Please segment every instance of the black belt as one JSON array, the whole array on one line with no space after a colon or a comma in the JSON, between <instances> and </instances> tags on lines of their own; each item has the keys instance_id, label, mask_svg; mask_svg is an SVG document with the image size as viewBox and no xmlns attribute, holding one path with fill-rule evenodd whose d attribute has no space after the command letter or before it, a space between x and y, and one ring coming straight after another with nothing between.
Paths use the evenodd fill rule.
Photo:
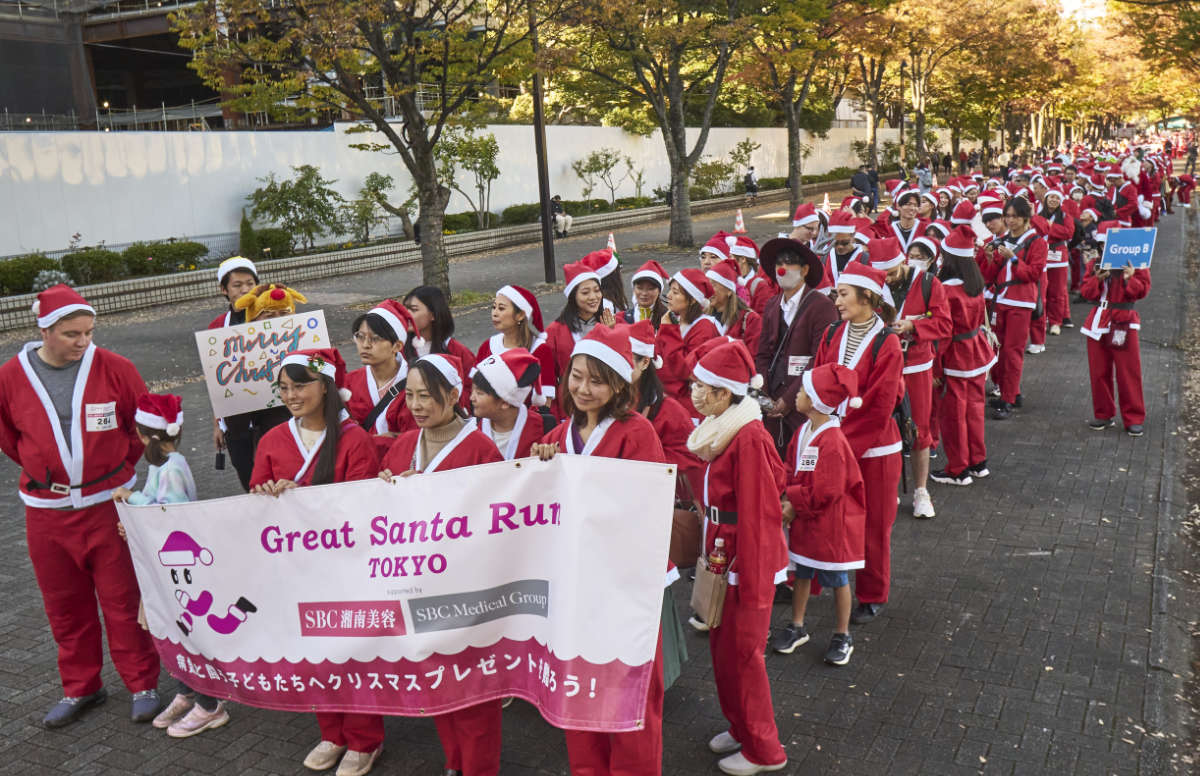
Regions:
<instances>
[{"instance_id":1,"label":"black belt","mask_svg":"<svg viewBox=\"0 0 1200 776\"><path fill-rule=\"evenodd\" d=\"M1133 310L1135 306L1132 302L1113 303L1107 302L1102 303L1094 302L1092 306L1103 309L1126 310Z\"/></svg>"},{"instance_id":2,"label":"black belt","mask_svg":"<svg viewBox=\"0 0 1200 776\"><path fill-rule=\"evenodd\" d=\"M116 468L104 475L88 482L77 485L65 485L52 482L50 469L46 469L46 482L39 482L26 472L29 477L29 482L26 487L30 491L48 490L59 495L69 495L70 491L76 489L83 489L103 482L120 473L126 464L122 461Z\"/></svg>"},{"instance_id":3,"label":"black belt","mask_svg":"<svg viewBox=\"0 0 1200 776\"><path fill-rule=\"evenodd\" d=\"M1067 246L1067 242L1063 241L1064 242L1051 243L1048 247L1055 250L1060 249Z\"/></svg>"},{"instance_id":4,"label":"black belt","mask_svg":"<svg viewBox=\"0 0 1200 776\"><path fill-rule=\"evenodd\" d=\"M957 342L968 340L973 338L979 334L982 327L975 327L974 329L952 336L952 341Z\"/></svg>"},{"instance_id":5,"label":"black belt","mask_svg":"<svg viewBox=\"0 0 1200 776\"><path fill-rule=\"evenodd\" d=\"M737 512L721 510L711 506L706 509L706 517L711 523L731 525L737 523Z\"/></svg>"}]
</instances>

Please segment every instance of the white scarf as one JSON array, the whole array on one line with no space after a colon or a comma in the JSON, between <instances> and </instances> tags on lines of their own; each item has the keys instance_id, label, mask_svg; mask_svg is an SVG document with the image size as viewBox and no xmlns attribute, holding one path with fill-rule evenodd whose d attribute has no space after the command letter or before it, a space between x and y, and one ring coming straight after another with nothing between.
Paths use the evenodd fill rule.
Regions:
<instances>
[{"instance_id":1,"label":"white scarf","mask_svg":"<svg viewBox=\"0 0 1200 776\"><path fill-rule=\"evenodd\" d=\"M706 417L690 435L687 441L687 448L704 461L712 461L721 454L736 435L743 427L756 420L761 420L761 411L757 401L746 395L739 403L732 404L719 415Z\"/></svg>"}]
</instances>

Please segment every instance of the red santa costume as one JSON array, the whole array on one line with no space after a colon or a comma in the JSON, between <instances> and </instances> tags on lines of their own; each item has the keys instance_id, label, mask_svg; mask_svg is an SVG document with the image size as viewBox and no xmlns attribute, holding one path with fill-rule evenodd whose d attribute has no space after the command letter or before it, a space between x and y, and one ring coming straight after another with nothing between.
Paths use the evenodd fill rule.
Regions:
<instances>
[{"instance_id":1,"label":"red santa costume","mask_svg":"<svg viewBox=\"0 0 1200 776\"><path fill-rule=\"evenodd\" d=\"M666 291L670 276L657 261L648 260L635 271L631 278L631 284L634 293L632 306L619 318L630 324L643 320L648 320L656 331L666 304L665 297ZM658 303L654 306L646 308L639 306L636 299L636 286L639 281L648 281L657 285L659 290ZM655 316L656 309L661 312Z\"/></svg>"},{"instance_id":2,"label":"red santa costume","mask_svg":"<svg viewBox=\"0 0 1200 776\"><path fill-rule=\"evenodd\" d=\"M731 259L741 256L753 261L753 269L738 278L739 296L744 291L750 308L761 317L770 300L780 291L774 279L759 265L759 249L752 240L744 236L738 236L736 245L730 248Z\"/></svg>"},{"instance_id":3,"label":"red santa costume","mask_svg":"<svg viewBox=\"0 0 1200 776\"><path fill-rule=\"evenodd\" d=\"M875 316L856 349L849 347L850 324L844 320L833 324L821 340L813 365L837 363L857 371L863 406L845 415L841 427L855 454L866 488L865 567L856 574L856 595L861 605L881 605L887 601L890 589L890 537L898 506L897 492L901 471L901 441L892 413L904 394L903 357L898 338L889 334L882 320ZM884 297L887 278L882 271L854 263L841 277L840 284L863 288Z\"/></svg>"},{"instance_id":4,"label":"red santa costume","mask_svg":"<svg viewBox=\"0 0 1200 776\"><path fill-rule=\"evenodd\" d=\"M984 279L995 287L995 331L1002 345L997 363L993 369L993 380L1001 390L1000 401L1011 406L1019 393L1025 346L1029 338L1030 327L1047 256L1047 245L1031 226L1023 235L1005 235L1004 242L1014 254L1011 260L1005 259L997 250L982 268Z\"/></svg>"},{"instance_id":5,"label":"red santa costume","mask_svg":"<svg viewBox=\"0 0 1200 776\"><path fill-rule=\"evenodd\" d=\"M1075 219L1068 213L1063 194L1059 189L1049 189L1044 196L1045 205L1040 209L1040 217L1034 227L1048 242L1044 300L1046 324L1051 327L1060 327L1064 321L1070 317L1069 300L1070 249L1069 244L1075 234ZM1056 198L1058 203L1051 204Z\"/></svg>"},{"instance_id":6,"label":"red santa costume","mask_svg":"<svg viewBox=\"0 0 1200 776\"><path fill-rule=\"evenodd\" d=\"M718 538L722 539L728 560L728 586L720 623L708 631L717 696L730 728L709 741L715 753L730 755L720 763L726 773L753 773L759 770L778 770L788 760L778 736L763 652L769 631L775 585L786 578L787 554L781 527L780 494L787 478L772 439L763 426L758 405L747 393L752 381L761 386L752 357L740 341L716 347L701 358L693 370L694 379L707 386L728 389L738 400L719 415L708 416L689 438L688 449L707 462L699 495L705 511L704 552L711 553Z\"/></svg>"},{"instance_id":7,"label":"red santa costume","mask_svg":"<svg viewBox=\"0 0 1200 776\"><path fill-rule=\"evenodd\" d=\"M822 279L816 288L827 291L836 288L837 280L847 263L864 260L863 247L859 245L855 245L850 252L844 255L839 255L833 246L824 258ZM852 213L841 210L831 216L828 230L831 235L846 234L854 235L856 231L855 219Z\"/></svg>"},{"instance_id":8,"label":"red santa costume","mask_svg":"<svg viewBox=\"0 0 1200 776\"><path fill-rule=\"evenodd\" d=\"M586 322L577 330L556 319L546 327L547 344L555 367L551 375L543 374L542 381L544 388L552 383L555 387L553 396L557 397L572 352L576 343L585 336L595 322ZM568 300L573 299L573 295L582 284L588 281L600 282L599 276L580 261L566 265L563 269L565 282L563 293ZM560 414L556 400L550 403L555 409L556 415Z\"/></svg>"},{"instance_id":9,"label":"red santa costume","mask_svg":"<svg viewBox=\"0 0 1200 776\"><path fill-rule=\"evenodd\" d=\"M983 331L986 313L982 292L970 297L965 291L963 278L949 278L942 283L952 324L950 337L940 354L944 391L940 404L940 426L942 443L946 458L945 477L935 477L940 483L960 476L969 468L976 469L981 475L986 468L985 417L987 372L996 363L996 357ZM958 257L971 257L974 253L974 243L968 235L956 233L944 242L942 250Z\"/></svg>"},{"instance_id":10,"label":"red santa costume","mask_svg":"<svg viewBox=\"0 0 1200 776\"><path fill-rule=\"evenodd\" d=\"M79 360L69 409L71 427L63 429L58 409L37 371L44 367L36 342L25 345L19 354L0 367L0 449L21 468L18 495L24 503L28 549L58 653L58 664L64 696L80 699L100 691L103 650L97 600L103 616L112 662L132 694L156 688L160 662L148 634L136 623L140 595L127 546L117 533L117 517L111 494L116 487L132 488L136 480L134 468L143 451L134 422L137 398L147 390L135 367L123 357L89 343ZM95 312L82 297L63 284L40 292L34 307L38 327L46 331L74 312Z\"/></svg>"},{"instance_id":11,"label":"red santa costume","mask_svg":"<svg viewBox=\"0 0 1200 776\"><path fill-rule=\"evenodd\" d=\"M527 403L540 373L540 365L537 359L524 348L511 348L496 356L490 356L478 362L474 371L476 387L479 387L479 375L483 378L500 399L518 410L516 422L506 435L494 430L491 420L484 418L473 418L467 423L475 425L480 432L493 440L504 460L513 460L529 456L531 445L537 442L544 434L541 414L529 410Z\"/></svg>"},{"instance_id":12,"label":"red santa costume","mask_svg":"<svg viewBox=\"0 0 1200 776\"><path fill-rule=\"evenodd\" d=\"M555 376L558 372L553 353L544 330L542 314L535 295L523 287L512 285L506 285L497 291L497 296L503 296L526 315L535 334L534 340L527 349L539 362L541 369L538 383L530 394L527 402L537 406L553 405L556 395ZM511 349L504 344L504 334L498 332L487 339L481 344L475 357L476 365L493 355L499 356Z\"/></svg>"},{"instance_id":13,"label":"red santa costume","mask_svg":"<svg viewBox=\"0 0 1200 776\"><path fill-rule=\"evenodd\" d=\"M762 326L761 315L747 306L737 310L732 321L721 323L720 333L743 341L751 352L757 352ZM739 267L734 259L726 259L718 263L704 274L711 284L718 284L735 295L739 288ZM719 315L719 311L713 310L714 316Z\"/></svg>"},{"instance_id":14,"label":"red santa costume","mask_svg":"<svg viewBox=\"0 0 1200 776\"><path fill-rule=\"evenodd\" d=\"M721 336L721 324L710 315L702 315L692 322L662 323L657 331L656 350L664 362L660 375L667 392L677 399L694 418L699 416L691 402L689 386L690 372L688 360L703 343L715 337ZM712 294L711 284L700 270L688 268L675 273L671 280L678 283L687 295L704 308Z\"/></svg>"},{"instance_id":15,"label":"red santa costume","mask_svg":"<svg viewBox=\"0 0 1200 776\"><path fill-rule=\"evenodd\" d=\"M258 283L258 272L254 263L249 259L239 256L235 256L222 261L217 269L217 280L219 285L223 283L227 275L235 271L249 272ZM245 322L245 310L234 310L231 299L228 310L213 319L207 327L209 329L223 328L228 326L240 324Z\"/></svg>"},{"instance_id":16,"label":"red santa costume","mask_svg":"<svg viewBox=\"0 0 1200 776\"><path fill-rule=\"evenodd\" d=\"M264 435L257 448L251 482L251 489L271 481L293 481L299 488L312 484L313 471L329 430L323 431L310 448L305 445L300 432L299 420L294 417L286 423L275 427ZM355 752L372 753L381 749L384 737L383 716L375 714L328 712L316 712L322 740ZM331 482L345 482L369 479L377 475L380 468L377 450L370 434L346 416L338 432L334 470ZM301 366L331 379L341 388L345 380L345 367L338 351L331 349L301 350L287 355L280 364L280 371L290 365Z\"/></svg>"},{"instance_id":17,"label":"red santa costume","mask_svg":"<svg viewBox=\"0 0 1200 776\"><path fill-rule=\"evenodd\" d=\"M394 435L416 426L405 402L404 388L409 366L401 353L396 354L398 371L390 381L382 384L378 382L370 368L365 366L346 374L346 387L351 396L344 404L351 418L371 434L381 457L391 445ZM402 304L388 298L367 313L377 315L389 327L398 342L404 344L415 327L411 314ZM375 408L386 401L380 412L375 413ZM366 422L373 413L374 418L368 427Z\"/></svg>"},{"instance_id":18,"label":"red santa costume","mask_svg":"<svg viewBox=\"0 0 1200 776\"><path fill-rule=\"evenodd\" d=\"M564 730L571 773L591 776L659 776L662 771L662 737L663 681L661 634L648 684L643 729L635 732L617 733ZM579 432L579 413L554 429L542 439L542 443L556 445L561 453L665 463L664 452L650 421L635 411L621 419L611 415L601 420L584 441ZM628 331L598 327L578 343L573 355L586 355L598 360L628 382L632 380L632 351ZM671 567L665 581L668 585L679 574Z\"/></svg>"},{"instance_id":19,"label":"red santa costume","mask_svg":"<svg viewBox=\"0 0 1200 776\"><path fill-rule=\"evenodd\" d=\"M482 776L496 776L499 772L502 741L501 702L498 698L434 717L435 723L445 756L447 769ZM418 474L437 471L443 471L504 460L492 438L477 430L474 422L466 422L452 439L430 460L423 460L421 439L426 430L418 428L406 432L396 439L384 458L381 468L397 474L411 470ZM465 384L461 362L442 354L430 354L419 360L431 363L452 387L461 390Z\"/></svg>"},{"instance_id":20,"label":"red santa costume","mask_svg":"<svg viewBox=\"0 0 1200 776\"><path fill-rule=\"evenodd\" d=\"M923 235L930 222L929 220L917 218L906 227L898 217L896 220L884 223L877 223L875 231L875 238L895 238L900 244L902 251L906 254L913 240L917 237ZM911 198L920 200L921 196L920 192L914 188L897 192L894 201L897 208Z\"/></svg>"},{"instance_id":21,"label":"red santa costume","mask_svg":"<svg viewBox=\"0 0 1200 776\"><path fill-rule=\"evenodd\" d=\"M1095 305L1080 330L1088 339L1088 359L1094 418L1098 421L1111 421L1116 415L1113 390L1114 377L1119 396L1122 421L1127 430L1137 436L1145 419L1139 345L1140 317L1133 304L1148 295L1151 285L1150 270L1138 269L1127 280L1121 270L1115 269L1103 279L1097 277L1099 258L1089 263L1081 291L1083 298ZM1108 229L1116 226L1115 222L1109 221L1097 225L1096 241L1105 241Z\"/></svg>"},{"instance_id":22,"label":"red santa costume","mask_svg":"<svg viewBox=\"0 0 1200 776\"><path fill-rule=\"evenodd\" d=\"M1180 204L1185 208L1190 208L1191 202L1191 194L1194 189L1196 184L1194 175L1189 174L1183 174L1178 176L1178 181L1177 194Z\"/></svg>"}]
</instances>

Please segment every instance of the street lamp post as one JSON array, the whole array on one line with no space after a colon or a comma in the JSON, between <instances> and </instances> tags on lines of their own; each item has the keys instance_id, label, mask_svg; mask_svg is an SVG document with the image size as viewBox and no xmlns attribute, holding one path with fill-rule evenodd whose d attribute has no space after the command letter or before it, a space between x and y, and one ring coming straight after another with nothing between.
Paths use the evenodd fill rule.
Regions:
<instances>
[{"instance_id":1,"label":"street lamp post","mask_svg":"<svg viewBox=\"0 0 1200 776\"><path fill-rule=\"evenodd\" d=\"M543 249L544 275L545 282L554 283L557 276L552 229L553 225L546 153L542 78L536 62L539 49L534 4L529 2L529 22L532 54L534 62L533 79L533 108L535 151L538 179L541 220L541 233Z\"/></svg>"},{"instance_id":2,"label":"street lamp post","mask_svg":"<svg viewBox=\"0 0 1200 776\"><path fill-rule=\"evenodd\" d=\"M907 60L902 60L900 64L899 75L900 75L899 94L899 157L901 169L905 170L906 150L904 136L905 106L904 88L905 82L905 74L907 66Z\"/></svg>"}]
</instances>

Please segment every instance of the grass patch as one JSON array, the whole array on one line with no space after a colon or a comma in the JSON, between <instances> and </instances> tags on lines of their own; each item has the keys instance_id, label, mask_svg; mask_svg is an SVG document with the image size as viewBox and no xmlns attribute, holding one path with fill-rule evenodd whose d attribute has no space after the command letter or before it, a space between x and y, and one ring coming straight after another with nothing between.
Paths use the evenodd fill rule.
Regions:
<instances>
[{"instance_id":1,"label":"grass patch","mask_svg":"<svg viewBox=\"0 0 1200 776\"><path fill-rule=\"evenodd\" d=\"M464 290L453 293L450 302L450 306L454 309L479 306L485 304L490 304L494 298L494 294L487 293L469 290Z\"/></svg>"}]
</instances>

